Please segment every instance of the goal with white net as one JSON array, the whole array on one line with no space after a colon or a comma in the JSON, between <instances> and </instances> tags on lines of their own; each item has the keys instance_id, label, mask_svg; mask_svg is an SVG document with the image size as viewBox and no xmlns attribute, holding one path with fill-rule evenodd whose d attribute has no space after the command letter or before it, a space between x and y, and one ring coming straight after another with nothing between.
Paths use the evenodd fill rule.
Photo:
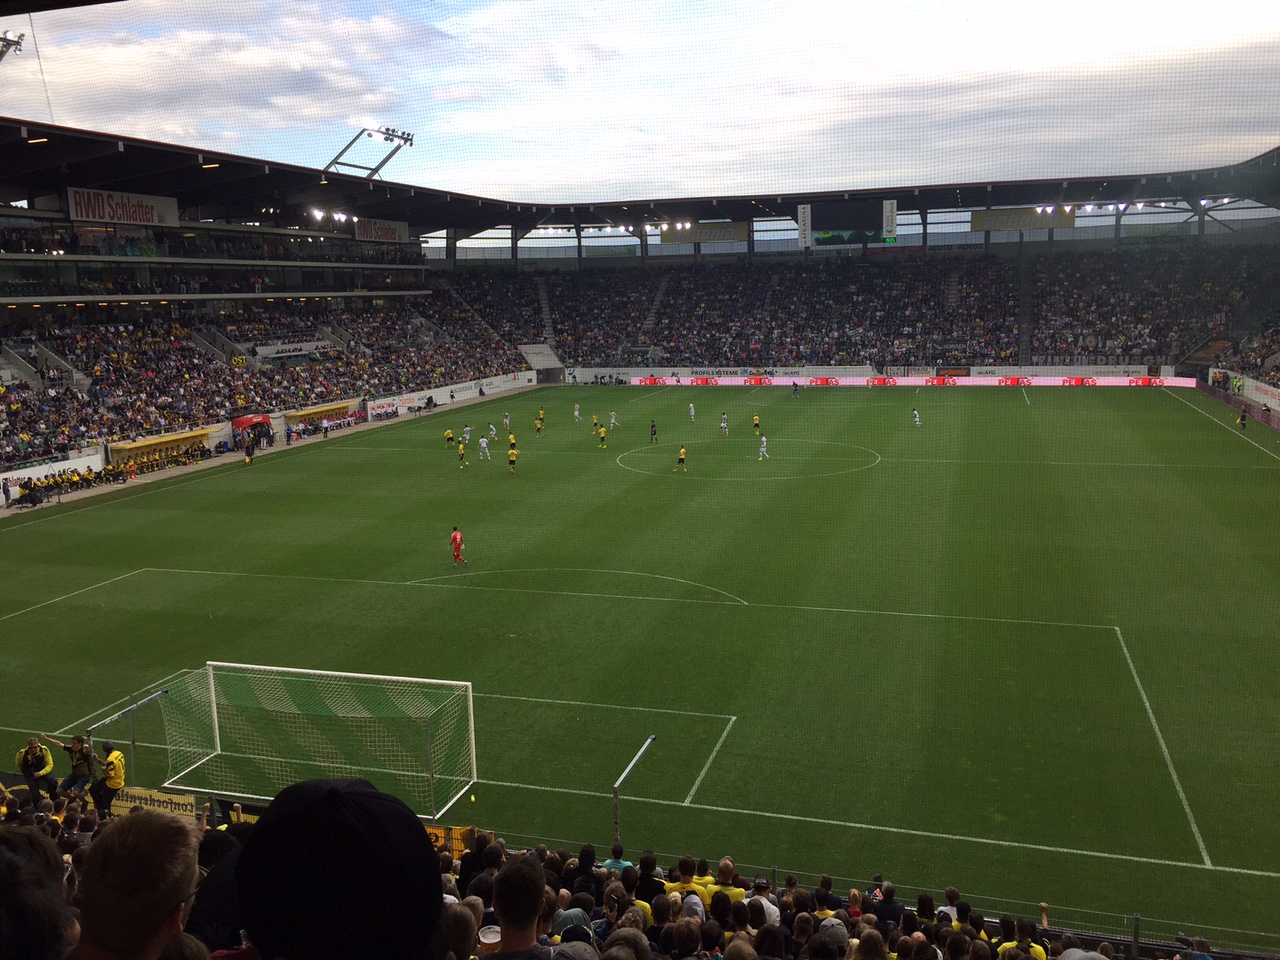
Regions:
<instances>
[{"instance_id":1,"label":"goal with white net","mask_svg":"<svg viewBox=\"0 0 1280 960\"><path fill-rule=\"evenodd\" d=\"M467 792L476 779L472 690L470 683L212 662L169 687L169 695L160 699L169 754L168 787L199 793L222 793L246 798L270 799L284 786L304 779L360 777L399 797L421 813L436 818Z\"/></svg>"}]
</instances>

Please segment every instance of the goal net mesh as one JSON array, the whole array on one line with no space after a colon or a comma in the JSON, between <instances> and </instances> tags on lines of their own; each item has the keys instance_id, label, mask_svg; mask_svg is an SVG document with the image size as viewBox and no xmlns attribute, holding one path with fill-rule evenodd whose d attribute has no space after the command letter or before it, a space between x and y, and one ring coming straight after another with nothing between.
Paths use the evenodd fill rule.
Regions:
<instances>
[{"instance_id":1,"label":"goal net mesh","mask_svg":"<svg viewBox=\"0 0 1280 960\"><path fill-rule=\"evenodd\" d=\"M404 800L419 813L435 817L466 792L475 779L473 714L470 683L323 672L212 662L169 687L169 695L160 699L169 754L168 786L198 793L222 793L249 798L271 799L282 787L304 779L361 777Z\"/></svg>"}]
</instances>

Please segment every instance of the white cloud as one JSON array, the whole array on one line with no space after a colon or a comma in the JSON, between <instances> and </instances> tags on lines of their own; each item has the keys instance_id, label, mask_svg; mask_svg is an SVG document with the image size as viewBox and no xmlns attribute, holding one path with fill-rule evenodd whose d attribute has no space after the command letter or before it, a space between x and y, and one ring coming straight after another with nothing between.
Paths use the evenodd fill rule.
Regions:
<instances>
[{"instance_id":1,"label":"white cloud","mask_svg":"<svg viewBox=\"0 0 1280 960\"><path fill-rule=\"evenodd\" d=\"M233 0L204 5L134 0L36 17L58 122L320 165L362 125L386 123L417 133L417 146L398 155L386 175L441 188L538 202L760 192L1159 169L1234 161L1280 143L1273 103L1280 101L1280 10L1238 0L1078 1L1065 5L900 0L897 4L833 4L816 0L652 0L646 4L584 3L580 0L452 0L450 15L430 23L410 0L313 0L305 5ZM7 112L39 118L46 112L36 62L5 61Z\"/></svg>"}]
</instances>

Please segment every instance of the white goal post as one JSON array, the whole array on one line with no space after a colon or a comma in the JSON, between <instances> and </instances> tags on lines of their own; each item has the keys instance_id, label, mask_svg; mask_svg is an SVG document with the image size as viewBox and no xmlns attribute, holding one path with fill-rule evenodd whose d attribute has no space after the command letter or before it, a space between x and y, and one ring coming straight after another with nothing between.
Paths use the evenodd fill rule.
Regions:
<instances>
[{"instance_id":1,"label":"white goal post","mask_svg":"<svg viewBox=\"0 0 1280 960\"><path fill-rule=\"evenodd\" d=\"M473 697L471 683L216 662L208 662L203 670L194 671L169 687L169 696L160 699L170 760L166 787L198 793L220 793L250 799L271 799L285 785L312 778L363 778L404 800L421 814L436 819L468 792L476 779Z\"/></svg>"}]
</instances>

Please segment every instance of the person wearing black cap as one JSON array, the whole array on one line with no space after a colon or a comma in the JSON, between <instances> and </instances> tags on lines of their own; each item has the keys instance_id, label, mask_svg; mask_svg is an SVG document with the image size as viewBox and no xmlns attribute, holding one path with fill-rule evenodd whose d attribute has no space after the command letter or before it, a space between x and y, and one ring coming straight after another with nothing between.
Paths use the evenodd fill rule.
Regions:
<instances>
[{"instance_id":1,"label":"person wearing black cap","mask_svg":"<svg viewBox=\"0 0 1280 960\"><path fill-rule=\"evenodd\" d=\"M407 804L362 780L311 780L289 786L277 795L243 844L235 870L242 918L247 935L262 960L347 960L352 957L393 957L397 960L428 960L434 956L443 904L438 855L422 825Z\"/></svg>"}]
</instances>

